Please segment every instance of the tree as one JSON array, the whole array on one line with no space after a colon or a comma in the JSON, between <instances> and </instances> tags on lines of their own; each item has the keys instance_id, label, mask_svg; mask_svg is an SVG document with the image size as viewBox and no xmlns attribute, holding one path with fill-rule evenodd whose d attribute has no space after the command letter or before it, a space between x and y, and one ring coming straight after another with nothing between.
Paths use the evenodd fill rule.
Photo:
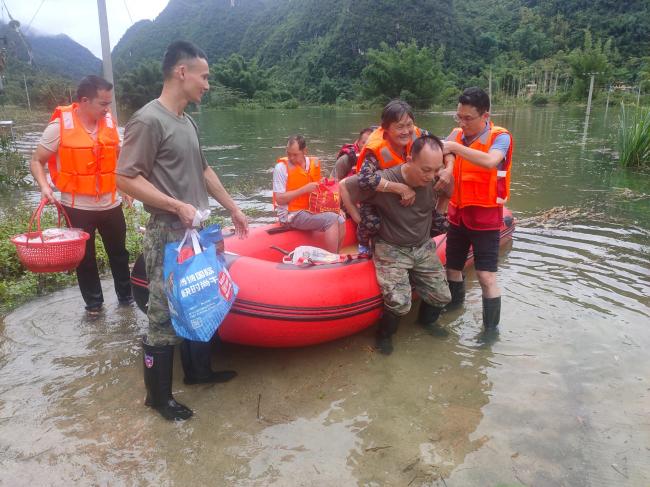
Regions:
<instances>
[{"instance_id":1,"label":"tree","mask_svg":"<svg viewBox=\"0 0 650 487\"><path fill-rule=\"evenodd\" d=\"M256 91L266 91L269 87L269 76L267 71L259 67L255 60L247 61L239 54L232 54L228 59L213 66L211 70L214 78L224 86L243 93L246 98L254 98Z\"/></svg>"},{"instance_id":2,"label":"tree","mask_svg":"<svg viewBox=\"0 0 650 487\"><path fill-rule=\"evenodd\" d=\"M571 69L574 80L573 89L573 95L575 99L583 99L587 97L588 88L592 74L594 75L597 82L607 80L611 69L609 58L612 56L611 39L609 39L603 44L599 38L594 42L590 31L586 29L584 37L584 44L583 48L575 48L567 57L567 62Z\"/></svg>"},{"instance_id":3,"label":"tree","mask_svg":"<svg viewBox=\"0 0 650 487\"><path fill-rule=\"evenodd\" d=\"M161 63L157 61L146 61L141 63L134 69L120 76L116 90L116 96L122 104L134 110L137 110L153 99L157 98L160 94L162 89L162 70Z\"/></svg>"},{"instance_id":4,"label":"tree","mask_svg":"<svg viewBox=\"0 0 650 487\"><path fill-rule=\"evenodd\" d=\"M399 41L394 49L382 42L379 49L370 49L367 54L368 64L362 71L362 79L365 84L364 91L370 97L396 98L405 95L409 98L409 102L418 107L427 107L439 100L447 83L441 67L442 49L434 54L430 48L424 47L419 49L415 41L406 44Z\"/></svg>"}]
</instances>

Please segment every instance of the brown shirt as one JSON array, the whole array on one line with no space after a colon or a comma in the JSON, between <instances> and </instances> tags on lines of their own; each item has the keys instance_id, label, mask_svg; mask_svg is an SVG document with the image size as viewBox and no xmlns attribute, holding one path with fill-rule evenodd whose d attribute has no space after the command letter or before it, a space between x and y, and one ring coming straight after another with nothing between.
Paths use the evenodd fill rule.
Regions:
<instances>
[{"instance_id":1,"label":"brown shirt","mask_svg":"<svg viewBox=\"0 0 650 487\"><path fill-rule=\"evenodd\" d=\"M413 188L416 194L414 205L403 207L400 203L400 196L394 193L386 193L359 189L359 176L353 176L345 180L346 187L353 201L370 203L374 206L381 220L378 237L391 244L399 246L419 246L425 243L430 237L432 221L432 213L435 208L437 200L437 192L433 189L434 181L425 186ZM385 180L407 184L401 173L402 164L379 172Z\"/></svg>"},{"instance_id":2,"label":"brown shirt","mask_svg":"<svg viewBox=\"0 0 650 487\"><path fill-rule=\"evenodd\" d=\"M161 192L175 199L192 205L198 209L209 209L208 196L204 175L204 171L208 166L200 145L198 130L193 120L186 114L179 116L169 111L157 100L153 100L135 113L125 127L125 133L116 173L129 177L141 175L150 182ZM155 214L167 214L164 210L144 205L147 212Z\"/></svg>"}]
</instances>

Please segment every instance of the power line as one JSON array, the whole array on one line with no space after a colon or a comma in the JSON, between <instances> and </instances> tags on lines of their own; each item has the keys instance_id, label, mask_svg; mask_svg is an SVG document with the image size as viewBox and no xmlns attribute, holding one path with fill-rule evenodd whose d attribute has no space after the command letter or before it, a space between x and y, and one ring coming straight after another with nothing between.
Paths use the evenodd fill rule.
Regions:
<instances>
[{"instance_id":1,"label":"power line","mask_svg":"<svg viewBox=\"0 0 650 487\"><path fill-rule=\"evenodd\" d=\"M133 26L133 20L128 7L127 2L126 0L123 0L124 5L130 20L130 21Z\"/></svg>"},{"instance_id":2,"label":"power line","mask_svg":"<svg viewBox=\"0 0 650 487\"><path fill-rule=\"evenodd\" d=\"M29 30L31 26L31 25L39 12L41 8L45 2L45 0L42 0L40 4L32 18L28 24L25 30L25 32L26 34Z\"/></svg>"}]
</instances>

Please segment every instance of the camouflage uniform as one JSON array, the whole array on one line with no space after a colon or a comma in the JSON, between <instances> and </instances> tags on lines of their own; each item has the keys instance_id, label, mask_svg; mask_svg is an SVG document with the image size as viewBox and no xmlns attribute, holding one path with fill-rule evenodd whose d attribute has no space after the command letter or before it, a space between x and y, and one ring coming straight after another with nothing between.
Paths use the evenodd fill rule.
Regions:
<instances>
[{"instance_id":1,"label":"camouflage uniform","mask_svg":"<svg viewBox=\"0 0 650 487\"><path fill-rule=\"evenodd\" d=\"M377 279L382 292L385 307L395 315L400 316L406 315L410 311L412 291L411 281L422 300L435 307L444 307L451 299L445 271L436 253L435 243L430 239L419 247L397 246L377 238L374 249L374 261Z\"/></svg>"},{"instance_id":2,"label":"camouflage uniform","mask_svg":"<svg viewBox=\"0 0 650 487\"><path fill-rule=\"evenodd\" d=\"M167 299L164 291L163 264L165 247L167 243L180 241L184 237L185 230L178 219L174 219L171 215L167 216L152 214L147 224L143 244L146 272L149 282L149 293L148 310L149 326L145 341L147 345L156 346L175 345L183 340L176 335L171 323Z\"/></svg>"}]
</instances>

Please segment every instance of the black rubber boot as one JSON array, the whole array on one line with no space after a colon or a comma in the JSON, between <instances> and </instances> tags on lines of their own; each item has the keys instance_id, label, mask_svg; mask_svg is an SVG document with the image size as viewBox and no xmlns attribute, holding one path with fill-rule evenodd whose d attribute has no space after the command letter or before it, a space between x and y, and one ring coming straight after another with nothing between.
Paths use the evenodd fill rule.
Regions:
<instances>
[{"instance_id":1,"label":"black rubber boot","mask_svg":"<svg viewBox=\"0 0 650 487\"><path fill-rule=\"evenodd\" d=\"M418 322L431 335L443 337L449 335L448 331L437 324L437 321L442 311L442 308L433 306L422 300L420 304L418 315Z\"/></svg>"},{"instance_id":2,"label":"black rubber boot","mask_svg":"<svg viewBox=\"0 0 650 487\"><path fill-rule=\"evenodd\" d=\"M451 300L449 304L448 303L448 308L452 308L459 307L464 302L465 298L465 280L461 281L448 281L449 288L451 296Z\"/></svg>"},{"instance_id":3,"label":"black rubber boot","mask_svg":"<svg viewBox=\"0 0 650 487\"><path fill-rule=\"evenodd\" d=\"M235 377L237 373L231 370L219 371L212 371L211 366L211 344L207 342L184 340L181 345L181 358L185 376L184 383L189 385L196 384L217 383L226 382Z\"/></svg>"},{"instance_id":4,"label":"black rubber boot","mask_svg":"<svg viewBox=\"0 0 650 487\"><path fill-rule=\"evenodd\" d=\"M487 298L483 297L483 325L486 330L496 329L499 323L500 319L501 301L501 296L494 298Z\"/></svg>"},{"instance_id":5,"label":"black rubber boot","mask_svg":"<svg viewBox=\"0 0 650 487\"><path fill-rule=\"evenodd\" d=\"M172 345L156 347L143 343L143 356L144 378L147 394L145 405L157 410L165 419L173 421L184 420L189 419L193 414L192 410L181 404L176 402L172 394L173 355L174 349Z\"/></svg>"},{"instance_id":6,"label":"black rubber boot","mask_svg":"<svg viewBox=\"0 0 650 487\"><path fill-rule=\"evenodd\" d=\"M385 308L383 314L379 322L376 334L376 347L383 355L389 355L393 352L392 336L397 330L401 318Z\"/></svg>"}]
</instances>

